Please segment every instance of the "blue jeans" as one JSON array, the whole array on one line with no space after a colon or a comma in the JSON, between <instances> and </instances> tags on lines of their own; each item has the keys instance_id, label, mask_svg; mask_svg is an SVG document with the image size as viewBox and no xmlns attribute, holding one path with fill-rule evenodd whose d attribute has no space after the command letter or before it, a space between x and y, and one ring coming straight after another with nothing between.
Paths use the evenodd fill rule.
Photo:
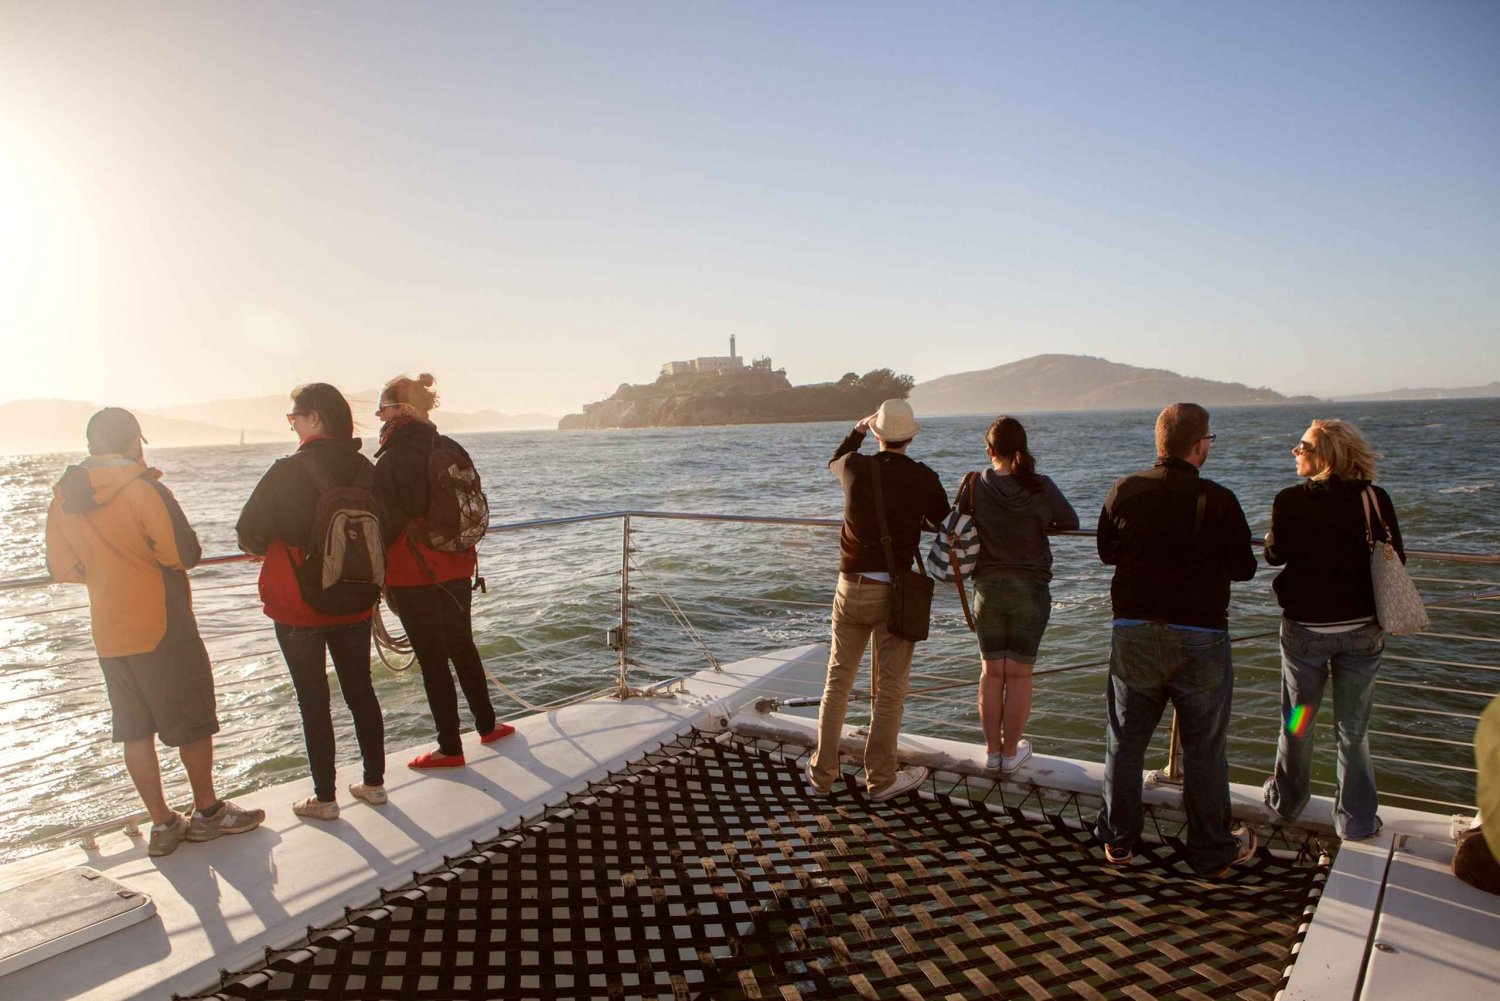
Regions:
<instances>
[{"instance_id":1,"label":"blue jeans","mask_svg":"<svg viewBox=\"0 0 1500 1001\"><path fill-rule=\"evenodd\" d=\"M1145 751L1169 700L1176 710L1183 750L1183 804L1187 819L1187 862L1197 874L1213 874L1232 862L1239 846L1231 832L1226 739L1233 689L1233 671L1228 633L1179 630L1162 623L1150 622L1113 628L1107 698L1109 719L1102 807L1094 827L1098 839L1117 849L1131 849L1143 830L1142 779Z\"/></svg>"},{"instance_id":2,"label":"blue jeans","mask_svg":"<svg viewBox=\"0 0 1500 1001\"><path fill-rule=\"evenodd\" d=\"M1346 633L1318 634L1284 618L1281 627L1282 676L1281 725L1274 775L1265 787L1265 801L1281 818L1292 820L1303 810L1310 796L1310 778L1314 739L1314 722L1327 682L1332 676L1335 739L1337 750L1334 825L1339 838L1364 838L1378 831L1378 801L1367 733L1372 709L1374 683L1384 646L1384 632L1374 623Z\"/></svg>"}]
</instances>

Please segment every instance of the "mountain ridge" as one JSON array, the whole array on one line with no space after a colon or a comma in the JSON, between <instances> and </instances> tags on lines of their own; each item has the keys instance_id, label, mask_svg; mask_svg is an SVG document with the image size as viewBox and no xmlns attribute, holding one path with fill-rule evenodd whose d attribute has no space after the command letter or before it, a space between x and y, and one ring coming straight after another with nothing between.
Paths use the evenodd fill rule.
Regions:
<instances>
[{"instance_id":1,"label":"mountain ridge","mask_svg":"<svg viewBox=\"0 0 1500 1001\"><path fill-rule=\"evenodd\" d=\"M1207 406L1302 403L1320 402L1316 396L1286 396L1271 389L1183 375L1163 369L1137 367L1088 355L1044 354L985 369L950 374L915 384L909 399L919 413L935 415L1007 411L1031 411L1159 408L1173 402L1192 401Z\"/></svg>"}]
</instances>

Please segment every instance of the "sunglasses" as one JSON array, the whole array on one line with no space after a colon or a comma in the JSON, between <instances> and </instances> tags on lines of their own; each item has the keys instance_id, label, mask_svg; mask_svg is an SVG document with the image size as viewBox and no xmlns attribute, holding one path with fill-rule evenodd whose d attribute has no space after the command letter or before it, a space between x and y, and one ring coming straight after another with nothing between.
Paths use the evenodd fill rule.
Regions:
<instances>
[{"instance_id":1,"label":"sunglasses","mask_svg":"<svg viewBox=\"0 0 1500 1001\"><path fill-rule=\"evenodd\" d=\"M1305 440L1300 440L1292 450L1295 455L1301 455L1309 453L1313 453L1317 451L1317 446Z\"/></svg>"},{"instance_id":2,"label":"sunglasses","mask_svg":"<svg viewBox=\"0 0 1500 1001\"><path fill-rule=\"evenodd\" d=\"M1217 437L1216 433L1210 433L1203 436L1198 440L1207 440L1211 442L1215 442Z\"/></svg>"}]
</instances>

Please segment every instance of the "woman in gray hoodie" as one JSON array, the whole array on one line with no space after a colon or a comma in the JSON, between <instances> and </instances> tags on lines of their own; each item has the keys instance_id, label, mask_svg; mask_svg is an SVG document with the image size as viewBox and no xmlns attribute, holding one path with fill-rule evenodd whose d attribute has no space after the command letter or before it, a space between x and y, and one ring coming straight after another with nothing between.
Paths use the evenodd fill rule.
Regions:
<instances>
[{"instance_id":1,"label":"woman in gray hoodie","mask_svg":"<svg viewBox=\"0 0 1500 1001\"><path fill-rule=\"evenodd\" d=\"M982 664L978 707L988 752L987 768L1015 772L1032 754L1031 743L1022 737L1031 708L1033 671L1040 643L1050 616L1052 556L1047 531L1079 528L1077 513L1049 477L1037 474L1035 457L1029 452L1025 428L1012 417L1000 416L986 432L986 448L992 467L981 473L974 487L973 515L981 541L981 554L972 575L976 588L975 614Z\"/></svg>"}]
</instances>

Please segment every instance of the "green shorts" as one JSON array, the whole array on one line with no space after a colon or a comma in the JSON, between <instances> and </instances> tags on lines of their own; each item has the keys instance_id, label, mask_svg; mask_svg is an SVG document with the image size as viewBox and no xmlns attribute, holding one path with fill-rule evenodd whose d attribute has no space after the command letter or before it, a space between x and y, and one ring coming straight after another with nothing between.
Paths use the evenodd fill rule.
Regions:
<instances>
[{"instance_id":1,"label":"green shorts","mask_svg":"<svg viewBox=\"0 0 1500 1001\"><path fill-rule=\"evenodd\" d=\"M112 740L119 742L148 738L157 734L166 746L180 747L213 735L219 730L211 662L201 638L194 634L142 654L100 659L113 716Z\"/></svg>"}]
</instances>

